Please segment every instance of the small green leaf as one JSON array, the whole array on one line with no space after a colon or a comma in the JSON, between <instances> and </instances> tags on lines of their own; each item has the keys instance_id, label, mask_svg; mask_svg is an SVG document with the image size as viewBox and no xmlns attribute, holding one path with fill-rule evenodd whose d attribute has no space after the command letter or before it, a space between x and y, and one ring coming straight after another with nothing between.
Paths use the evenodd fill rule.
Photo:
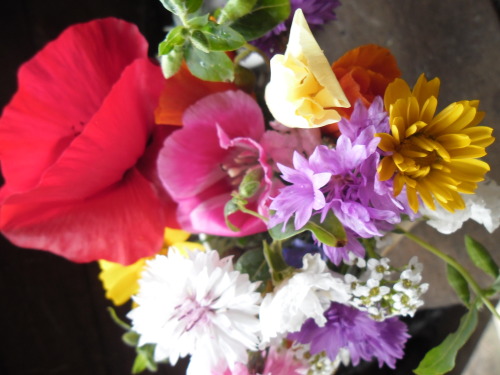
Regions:
<instances>
[{"instance_id":1,"label":"small green leaf","mask_svg":"<svg viewBox=\"0 0 500 375\"><path fill-rule=\"evenodd\" d=\"M209 14L206 14L201 16L190 18L187 23L188 23L189 27L193 28L194 29L200 29L204 26L209 22Z\"/></svg>"},{"instance_id":2,"label":"small green leaf","mask_svg":"<svg viewBox=\"0 0 500 375\"><path fill-rule=\"evenodd\" d=\"M158 51L159 55L163 55L168 53L176 46L180 46L184 45L188 33L186 29L182 26L177 26L168 33L164 41L162 41L159 45Z\"/></svg>"},{"instance_id":3,"label":"small green leaf","mask_svg":"<svg viewBox=\"0 0 500 375\"><path fill-rule=\"evenodd\" d=\"M471 259L475 265L486 273L490 275L496 279L499 275L499 268L487 250L482 244L475 240L466 234L465 239L465 243L468 254Z\"/></svg>"},{"instance_id":4,"label":"small green leaf","mask_svg":"<svg viewBox=\"0 0 500 375\"><path fill-rule=\"evenodd\" d=\"M137 354L132 369L132 374L137 374L147 369L152 372L156 372L158 368L156 363L154 360L154 355L155 345L151 344L146 344L146 345L136 348Z\"/></svg>"},{"instance_id":5,"label":"small green leaf","mask_svg":"<svg viewBox=\"0 0 500 375\"><path fill-rule=\"evenodd\" d=\"M160 1L165 8L170 12L177 15L184 14L185 12L185 8L183 2L183 0L160 0Z\"/></svg>"},{"instance_id":6,"label":"small green leaf","mask_svg":"<svg viewBox=\"0 0 500 375\"><path fill-rule=\"evenodd\" d=\"M235 50L243 46L246 42L245 38L239 33L228 26L223 25L219 25L213 22L208 22L202 29L205 36L209 42L209 47L211 51L230 51Z\"/></svg>"},{"instance_id":7,"label":"small green leaf","mask_svg":"<svg viewBox=\"0 0 500 375\"><path fill-rule=\"evenodd\" d=\"M259 281L266 281L270 279L270 275L269 270L264 254L263 249L252 249L254 250L249 250L242 254L238 259L235 265L235 269L242 273L248 274L250 279L252 282Z\"/></svg>"},{"instance_id":8,"label":"small green leaf","mask_svg":"<svg viewBox=\"0 0 500 375\"><path fill-rule=\"evenodd\" d=\"M206 53L196 48L192 44L188 44L185 53L185 57L188 67L192 74L201 79L207 81L232 81L234 77L234 65L230 58L223 52L214 52Z\"/></svg>"},{"instance_id":9,"label":"small green leaf","mask_svg":"<svg viewBox=\"0 0 500 375\"><path fill-rule=\"evenodd\" d=\"M239 208L232 198L231 200L226 203L224 207L224 214L225 222L228 228L233 231L236 232L240 231L240 229L234 225L233 225L229 219L229 216L239 211Z\"/></svg>"},{"instance_id":10,"label":"small green leaf","mask_svg":"<svg viewBox=\"0 0 500 375\"><path fill-rule=\"evenodd\" d=\"M298 230L295 229L293 217L288 221L283 231L283 225L279 224L269 230L271 237L276 240L284 240L303 232L307 230L313 233L318 240L328 246L337 247L343 247L347 242L346 234L342 225L333 212L330 212L322 223L320 220L320 215L313 216L309 222L303 227Z\"/></svg>"},{"instance_id":11,"label":"small green leaf","mask_svg":"<svg viewBox=\"0 0 500 375\"><path fill-rule=\"evenodd\" d=\"M233 22L230 26L244 37L248 41L256 39L260 37L286 19L287 19L290 14L290 0L257 0L251 12Z\"/></svg>"},{"instance_id":12,"label":"small green leaf","mask_svg":"<svg viewBox=\"0 0 500 375\"><path fill-rule=\"evenodd\" d=\"M187 13L193 13L197 11L201 6L203 2L203 0L185 0L187 11Z\"/></svg>"},{"instance_id":13,"label":"small green leaf","mask_svg":"<svg viewBox=\"0 0 500 375\"><path fill-rule=\"evenodd\" d=\"M176 46L166 54L160 57L162 71L165 78L167 79L171 77L177 73L181 67L184 56L184 52L182 47Z\"/></svg>"},{"instance_id":14,"label":"small green leaf","mask_svg":"<svg viewBox=\"0 0 500 375\"><path fill-rule=\"evenodd\" d=\"M467 281L463 277L455 268L448 264L447 267L447 278L449 283L453 288L458 296L464 303L464 304L469 307L470 295L469 287Z\"/></svg>"},{"instance_id":15,"label":"small green leaf","mask_svg":"<svg viewBox=\"0 0 500 375\"><path fill-rule=\"evenodd\" d=\"M195 47L203 52L208 53L206 54L210 53L210 45L207 36L202 31L198 30L193 30L191 33L190 38L191 42L194 46Z\"/></svg>"},{"instance_id":16,"label":"small green leaf","mask_svg":"<svg viewBox=\"0 0 500 375\"><path fill-rule=\"evenodd\" d=\"M221 10L217 21L220 24L230 21L233 21L249 13L256 4L257 0L229 0L226 4Z\"/></svg>"},{"instance_id":17,"label":"small green leaf","mask_svg":"<svg viewBox=\"0 0 500 375\"><path fill-rule=\"evenodd\" d=\"M461 319L460 324L457 331L447 336L445 340L438 346L430 350L414 371L418 375L439 375L444 374L452 370L455 365L455 360L457 353L468 340L476 328L478 321L477 309L473 308L466 313Z\"/></svg>"}]
</instances>

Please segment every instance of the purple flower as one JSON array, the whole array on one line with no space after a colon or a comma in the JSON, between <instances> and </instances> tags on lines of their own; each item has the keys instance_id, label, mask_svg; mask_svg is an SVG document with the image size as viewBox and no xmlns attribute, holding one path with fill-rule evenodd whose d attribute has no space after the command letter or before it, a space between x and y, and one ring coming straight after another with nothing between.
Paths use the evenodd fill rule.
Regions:
<instances>
[{"instance_id":1,"label":"purple flower","mask_svg":"<svg viewBox=\"0 0 500 375\"><path fill-rule=\"evenodd\" d=\"M300 8L303 12L306 19L311 29L319 28L328 22L336 19L335 8L341 5L340 0L291 0L291 10L289 18L261 37L251 42L253 44L269 55L270 57L277 53L283 53L286 47L287 37L286 31L290 28L293 16L296 10Z\"/></svg>"},{"instance_id":2,"label":"purple flower","mask_svg":"<svg viewBox=\"0 0 500 375\"><path fill-rule=\"evenodd\" d=\"M281 189L270 205L270 209L275 211L274 215L270 217L269 227L273 227L283 222L283 231L286 224L293 214L295 214L294 223L296 229L302 228L310 218L314 210L321 210L325 205L325 198L320 189L329 182L332 174L327 172L317 173L310 167L309 161L295 151L293 158L294 170L278 163L278 166L282 173L282 178L286 181L292 184Z\"/></svg>"},{"instance_id":3,"label":"purple flower","mask_svg":"<svg viewBox=\"0 0 500 375\"><path fill-rule=\"evenodd\" d=\"M396 318L391 318L381 322L371 319L367 313L346 305L336 303L332 303L324 315L328 319L324 327L319 327L312 319L308 319L303 325L300 331L289 335L288 338L304 344L310 344L310 352L314 355L324 351L330 360L335 360L341 348L348 350L353 364L358 365L361 359L368 361L374 357L378 359L379 367L382 367L384 363L395 369L395 362L404 355L403 347L409 337L406 325Z\"/></svg>"},{"instance_id":4,"label":"purple flower","mask_svg":"<svg viewBox=\"0 0 500 375\"><path fill-rule=\"evenodd\" d=\"M288 245L282 248L282 252L285 262L289 265L296 268L303 268L303 258L305 254L315 254L320 252L320 248L312 243L309 243L300 239L296 238Z\"/></svg>"},{"instance_id":5,"label":"purple flower","mask_svg":"<svg viewBox=\"0 0 500 375\"><path fill-rule=\"evenodd\" d=\"M347 242L345 246L341 247L334 247L323 244L321 244L321 251L333 264L338 265L343 261L350 261L349 253L353 253L357 256L363 258L365 255L365 249L359 241L357 236L351 230L347 229L346 232L347 238Z\"/></svg>"}]
</instances>

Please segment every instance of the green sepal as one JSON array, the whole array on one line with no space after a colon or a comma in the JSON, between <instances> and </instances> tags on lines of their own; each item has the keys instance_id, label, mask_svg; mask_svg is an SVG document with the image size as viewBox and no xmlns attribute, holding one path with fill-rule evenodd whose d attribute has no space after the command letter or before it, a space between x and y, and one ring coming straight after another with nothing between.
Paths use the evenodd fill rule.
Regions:
<instances>
[{"instance_id":1,"label":"green sepal","mask_svg":"<svg viewBox=\"0 0 500 375\"><path fill-rule=\"evenodd\" d=\"M206 53L196 48L189 42L185 51L185 59L189 69L194 76L206 81L232 81L234 77L234 65L230 58L223 52L214 52Z\"/></svg>"},{"instance_id":2,"label":"green sepal","mask_svg":"<svg viewBox=\"0 0 500 375\"><path fill-rule=\"evenodd\" d=\"M329 212L324 221L320 222L320 215L315 215L301 228L297 230L295 229L293 217L289 219L283 231L283 224L279 224L269 230L271 237L275 240L284 240L292 237L307 230L313 233L317 239L319 241L328 246L337 247L342 247L346 245L347 239L345 230L340 222L333 212Z\"/></svg>"},{"instance_id":3,"label":"green sepal","mask_svg":"<svg viewBox=\"0 0 500 375\"><path fill-rule=\"evenodd\" d=\"M466 306L469 306L470 300L470 292L469 287L467 282L461 274L452 266L448 264L447 267L447 278L449 283L455 291L457 295L462 301Z\"/></svg>"},{"instance_id":4,"label":"green sepal","mask_svg":"<svg viewBox=\"0 0 500 375\"><path fill-rule=\"evenodd\" d=\"M251 12L252 8L256 5L257 0L229 0L222 9L220 9L217 20L219 24L226 23L224 22L234 21Z\"/></svg>"},{"instance_id":5,"label":"green sepal","mask_svg":"<svg viewBox=\"0 0 500 375\"><path fill-rule=\"evenodd\" d=\"M414 373L418 375L439 375L444 374L454 369L456 356L458 352L468 340L477 327L478 319L478 314L476 308L471 308L461 319L457 331L447 336L445 340L438 346L430 350L419 364L418 368L414 370Z\"/></svg>"},{"instance_id":6,"label":"green sepal","mask_svg":"<svg viewBox=\"0 0 500 375\"><path fill-rule=\"evenodd\" d=\"M291 9L289 0L257 0L252 10L241 18L239 18L229 25L238 32L248 41L256 39L262 36L283 21L287 19L290 14Z\"/></svg>"},{"instance_id":7,"label":"green sepal","mask_svg":"<svg viewBox=\"0 0 500 375\"><path fill-rule=\"evenodd\" d=\"M245 38L241 34L234 30L230 27L225 25L219 25L211 21L204 25L201 29L208 41L209 45L209 49L212 51L232 51L237 49L243 46L246 42Z\"/></svg>"},{"instance_id":8,"label":"green sepal","mask_svg":"<svg viewBox=\"0 0 500 375\"><path fill-rule=\"evenodd\" d=\"M480 243L471 237L467 235L465 237L465 245L469 256L475 265L486 273L495 278L499 277L499 268L491 256L486 248Z\"/></svg>"},{"instance_id":9,"label":"green sepal","mask_svg":"<svg viewBox=\"0 0 500 375\"><path fill-rule=\"evenodd\" d=\"M263 172L261 168L255 168L247 171L240 184L238 190L238 195L242 198L247 199L252 197L256 194L260 187L263 176Z\"/></svg>"},{"instance_id":10,"label":"green sepal","mask_svg":"<svg viewBox=\"0 0 500 375\"><path fill-rule=\"evenodd\" d=\"M246 251L240 256L235 264L235 269L242 273L248 274L251 282L260 281L264 282L260 286L264 286L266 281L270 279L271 277L267 263L265 258L263 249L254 249Z\"/></svg>"}]
</instances>

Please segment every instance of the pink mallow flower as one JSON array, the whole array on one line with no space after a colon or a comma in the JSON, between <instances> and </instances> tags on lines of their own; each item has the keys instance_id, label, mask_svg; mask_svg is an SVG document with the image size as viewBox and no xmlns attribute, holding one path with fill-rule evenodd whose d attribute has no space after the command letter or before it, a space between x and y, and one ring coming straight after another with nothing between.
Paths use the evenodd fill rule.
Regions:
<instances>
[{"instance_id":1,"label":"pink mallow flower","mask_svg":"<svg viewBox=\"0 0 500 375\"><path fill-rule=\"evenodd\" d=\"M166 140L159 155L158 165L160 178L167 190L178 204L177 218L182 228L192 233L203 233L226 236L243 236L265 231L266 227L265 223L253 216L239 212L230 215L230 222L241 230L234 232L225 224L224 207L232 198L231 193L237 190L245 175L250 172L255 173L260 179L260 184L252 197L248 199L248 208L268 217L268 198L275 188L272 178L272 168L268 163L266 153L260 143L265 130L263 116L260 108L253 98L241 91L226 91L207 96L190 107L184 114L182 129L175 132Z\"/></svg>"}]
</instances>

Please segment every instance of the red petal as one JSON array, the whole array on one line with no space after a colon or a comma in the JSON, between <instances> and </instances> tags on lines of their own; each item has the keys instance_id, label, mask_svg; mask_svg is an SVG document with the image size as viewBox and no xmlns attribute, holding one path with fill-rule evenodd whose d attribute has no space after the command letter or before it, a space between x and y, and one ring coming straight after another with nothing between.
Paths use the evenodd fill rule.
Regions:
<instances>
[{"instance_id":1,"label":"red petal","mask_svg":"<svg viewBox=\"0 0 500 375\"><path fill-rule=\"evenodd\" d=\"M19 90L4 111L0 124L0 155L3 173L11 188L18 191L33 187L39 180L43 171L57 160L61 153L81 131L101 105L113 85L119 78L124 68L136 59L147 57L147 43L134 25L113 18L109 18L73 26L63 32L59 38L49 44L32 59L21 67L19 74Z\"/></svg>"},{"instance_id":2,"label":"red petal","mask_svg":"<svg viewBox=\"0 0 500 375\"><path fill-rule=\"evenodd\" d=\"M99 194L87 199L69 202L56 202L16 204L12 205L7 201L0 209L0 224L6 237L18 246L46 250L65 257L76 262L85 262L101 259L127 264L134 262L138 258L151 255L160 250L162 243L164 224L163 212L158 207L160 203L152 184L134 169L127 173L123 180Z\"/></svg>"}]
</instances>

